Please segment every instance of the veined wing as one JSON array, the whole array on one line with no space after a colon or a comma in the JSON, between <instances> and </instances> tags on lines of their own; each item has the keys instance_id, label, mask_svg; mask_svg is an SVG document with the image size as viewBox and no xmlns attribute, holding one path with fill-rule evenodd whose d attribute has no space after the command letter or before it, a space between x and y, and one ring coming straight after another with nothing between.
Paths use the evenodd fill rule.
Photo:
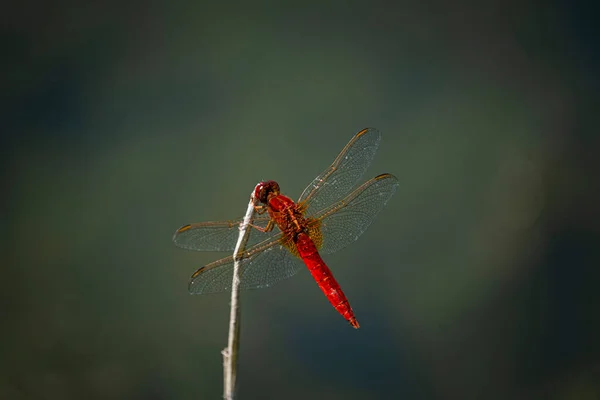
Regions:
<instances>
[{"instance_id":1,"label":"veined wing","mask_svg":"<svg viewBox=\"0 0 600 400\"><path fill-rule=\"evenodd\" d=\"M357 133L343 149L331 165L311 182L301 195L298 201L299 205L304 203L307 208L306 216L316 211L322 210L339 201L355 186L371 163L378 148L381 137L379 131L373 128L366 128Z\"/></svg>"},{"instance_id":2,"label":"veined wing","mask_svg":"<svg viewBox=\"0 0 600 400\"><path fill-rule=\"evenodd\" d=\"M235 247L239 234L239 226L242 221L241 217L240 219L229 221L218 221L197 223L185 225L179 228L175 233L173 237L173 242L179 247L190 250L203 251L233 251ZM249 236L248 247L269 239L280 232L274 229L272 232L262 232L257 229L252 229ZM269 221L269 217L257 217L252 220L254 225L265 227Z\"/></svg>"},{"instance_id":3,"label":"veined wing","mask_svg":"<svg viewBox=\"0 0 600 400\"><path fill-rule=\"evenodd\" d=\"M244 252L241 262L241 277L240 288L245 289L263 288L290 277L297 273L303 265L300 259L291 254L281 241L283 235L279 232L276 236L255 245ZM189 285L190 294L199 294L212 293L231 290L233 271L233 257L229 256L209 264L199 269L192 275Z\"/></svg>"},{"instance_id":4,"label":"veined wing","mask_svg":"<svg viewBox=\"0 0 600 400\"><path fill-rule=\"evenodd\" d=\"M395 192L399 183L396 177L390 174L382 174L366 182L351 193L342 200L319 212L313 217L321 220L322 245L319 249L320 254L328 254L340 250L356 240L368 227Z\"/></svg>"}]
</instances>

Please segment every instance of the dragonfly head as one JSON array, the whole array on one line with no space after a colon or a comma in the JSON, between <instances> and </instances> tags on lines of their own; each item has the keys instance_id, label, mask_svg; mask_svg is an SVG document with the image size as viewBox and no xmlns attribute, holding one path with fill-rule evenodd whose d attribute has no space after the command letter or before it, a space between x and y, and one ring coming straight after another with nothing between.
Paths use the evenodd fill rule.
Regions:
<instances>
[{"instance_id":1,"label":"dragonfly head","mask_svg":"<svg viewBox=\"0 0 600 400\"><path fill-rule=\"evenodd\" d=\"M260 202L264 204L268 204L269 198L276 196L280 194L280 189L278 183L274 181L268 181L259 183L256 187L254 195Z\"/></svg>"}]
</instances>

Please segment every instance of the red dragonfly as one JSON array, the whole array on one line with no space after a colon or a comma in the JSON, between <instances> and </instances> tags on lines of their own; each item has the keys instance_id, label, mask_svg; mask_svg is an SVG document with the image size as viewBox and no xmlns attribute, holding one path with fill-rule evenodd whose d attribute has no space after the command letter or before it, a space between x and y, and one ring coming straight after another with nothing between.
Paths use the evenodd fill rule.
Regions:
<instances>
[{"instance_id":1,"label":"red dragonfly","mask_svg":"<svg viewBox=\"0 0 600 400\"><path fill-rule=\"evenodd\" d=\"M320 255L332 253L345 247L357 239L367 228L394 193L398 185L398 179L390 174L381 174L353 189L372 161L380 142L380 134L376 129L368 128L357 133L343 149L331 165L308 185L296 202L280 193L279 185L273 181L261 182L255 189L255 197L262 203L254 208L260 214L268 211L268 216L256 217L253 221L253 229L242 257L240 287L245 288L263 288L296 274L304 263L334 308L356 329L359 325L345 295ZM184 225L175 232L173 240L177 246L187 249L201 251L233 251L239 234L239 226L242 218L229 221L207 222ZM211 263L199 269L192 275L189 285L190 294L200 294L231 290L233 267L233 255Z\"/></svg>"}]
</instances>

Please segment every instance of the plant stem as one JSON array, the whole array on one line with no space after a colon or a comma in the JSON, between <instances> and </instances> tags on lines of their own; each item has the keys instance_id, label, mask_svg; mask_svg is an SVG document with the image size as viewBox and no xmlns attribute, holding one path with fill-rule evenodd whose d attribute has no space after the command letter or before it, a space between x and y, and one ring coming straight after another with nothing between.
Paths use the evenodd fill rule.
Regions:
<instances>
[{"instance_id":1,"label":"plant stem","mask_svg":"<svg viewBox=\"0 0 600 400\"><path fill-rule=\"evenodd\" d=\"M245 216L240 226L240 232L234 252L234 264L233 277L231 291L231 302L228 347L222 351L224 367L224 398L227 400L233 400L236 382L237 372L237 364L239 345L240 326L241 326L239 290L240 282L240 266L248 239L250 230L249 228L251 223L255 208L256 201L253 189Z\"/></svg>"}]
</instances>

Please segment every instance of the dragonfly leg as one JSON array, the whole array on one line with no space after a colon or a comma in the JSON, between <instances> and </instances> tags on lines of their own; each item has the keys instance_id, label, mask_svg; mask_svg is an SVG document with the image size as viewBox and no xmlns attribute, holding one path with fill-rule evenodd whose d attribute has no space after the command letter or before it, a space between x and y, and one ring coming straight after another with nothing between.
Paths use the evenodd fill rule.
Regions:
<instances>
[{"instance_id":1,"label":"dragonfly leg","mask_svg":"<svg viewBox=\"0 0 600 400\"><path fill-rule=\"evenodd\" d=\"M260 215L267 211L267 206L263 205L254 205L254 209L256 213Z\"/></svg>"},{"instance_id":2,"label":"dragonfly leg","mask_svg":"<svg viewBox=\"0 0 600 400\"><path fill-rule=\"evenodd\" d=\"M273 220L269 220L268 224L263 228L263 227L257 225L251 224L249 225L256 229L262 232L269 232L273 230L274 226L275 225Z\"/></svg>"}]
</instances>

